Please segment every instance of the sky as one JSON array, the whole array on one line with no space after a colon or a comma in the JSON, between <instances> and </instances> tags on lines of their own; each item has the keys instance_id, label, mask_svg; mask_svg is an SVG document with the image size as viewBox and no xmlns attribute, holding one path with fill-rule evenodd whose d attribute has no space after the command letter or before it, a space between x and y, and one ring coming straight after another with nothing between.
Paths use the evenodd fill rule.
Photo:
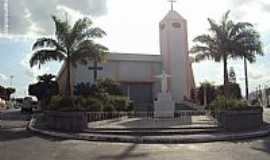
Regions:
<instances>
[{"instance_id":1,"label":"sky","mask_svg":"<svg viewBox=\"0 0 270 160\"><path fill-rule=\"evenodd\" d=\"M108 47L111 52L136 53L149 54L159 54L159 29L158 24L161 19L166 15L170 8L170 3L166 0L45 0L0 0L0 85L16 87L17 91L15 96L18 97L26 96L28 85L36 81L36 76L46 73L50 73L57 74L62 64L53 62L38 68L30 68L29 64L29 60L32 54L31 48L33 43L37 38L47 36L52 37L54 31L54 27L51 19L51 15L64 16L67 11L68 17L72 22L81 17L87 16L91 18L96 26L100 27L107 32L107 36L102 39L97 39L97 41ZM188 25L189 49L193 44L192 40L198 35L207 32L208 25L207 18L209 17L218 21L227 10L231 10L231 18L236 21L247 21L255 25L255 27L259 32L264 45L265 57L257 57L257 62L248 66L250 82L250 91L255 90L260 84L265 86L270 84L270 55L267 53L270 52L270 27L269 23L270 11L270 3L263 0L205 0L201 1L195 0L178 0L174 5L175 10L187 19ZM216 85L221 84L223 80L223 69L221 63L215 63L211 61L204 61L200 63L193 64L195 80L197 85L205 81L209 81ZM237 81L244 90L244 78L243 61L229 60L229 67L234 67L237 77ZM13 80L9 76L14 76Z\"/></svg>"}]
</instances>

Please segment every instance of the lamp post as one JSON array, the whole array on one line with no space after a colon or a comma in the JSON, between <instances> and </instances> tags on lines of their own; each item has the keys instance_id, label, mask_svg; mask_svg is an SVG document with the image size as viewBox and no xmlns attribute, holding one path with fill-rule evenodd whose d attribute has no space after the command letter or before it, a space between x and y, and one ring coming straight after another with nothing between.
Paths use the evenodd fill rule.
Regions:
<instances>
[{"instance_id":1,"label":"lamp post","mask_svg":"<svg viewBox=\"0 0 270 160\"><path fill-rule=\"evenodd\" d=\"M13 83L14 76L12 75L10 75L10 87L12 87Z\"/></svg>"}]
</instances>

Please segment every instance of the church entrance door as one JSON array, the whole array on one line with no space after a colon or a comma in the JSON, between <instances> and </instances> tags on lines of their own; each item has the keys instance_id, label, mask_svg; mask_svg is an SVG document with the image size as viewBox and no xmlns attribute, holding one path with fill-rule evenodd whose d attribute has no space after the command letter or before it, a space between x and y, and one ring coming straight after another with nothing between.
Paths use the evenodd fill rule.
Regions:
<instances>
[{"instance_id":1,"label":"church entrance door","mask_svg":"<svg viewBox=\"0 0 270 160\"><path fill-rule=\"evenodd\" d=\"M121 83L122 88L124 93L134 102L135 110L137 112L146 112L151 111L151 107L153 102L153 84L151 83L136 83L128 82L130 83L124 82L126 83Z\"/></svg>"}]
</instances>

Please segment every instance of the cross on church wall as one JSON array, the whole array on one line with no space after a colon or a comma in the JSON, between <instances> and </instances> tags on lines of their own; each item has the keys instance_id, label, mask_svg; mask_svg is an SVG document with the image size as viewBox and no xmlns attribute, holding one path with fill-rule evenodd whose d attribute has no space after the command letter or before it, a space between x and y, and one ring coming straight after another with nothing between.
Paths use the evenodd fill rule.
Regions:
<instances>
[{"instance_id":1,"label":"cross on church wall","mask_svg":"<svg viewBox=\"0 0 270 160\"><path fill-rule=\"evenodd\" d=\"M103 69L103 67L99 67L97 61L94 61L93 66L94 67L88 67L88 70L92 70L93 72L94 82L98 81L97 80L98 75L98 71L104 70Z\"/></svg>"}]
</instances>

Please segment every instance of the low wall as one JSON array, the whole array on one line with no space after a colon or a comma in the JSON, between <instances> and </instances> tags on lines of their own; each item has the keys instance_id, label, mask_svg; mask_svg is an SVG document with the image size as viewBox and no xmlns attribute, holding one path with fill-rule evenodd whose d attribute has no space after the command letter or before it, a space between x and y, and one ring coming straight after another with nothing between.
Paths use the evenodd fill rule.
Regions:
<instances>
[{"instance_id":1,"label":"low wall","mask_svg":"<svg viewBox=\"0 0 270 160\"><path fill-rule=\"evenodd\" d=\"M55 130L71 132L79 132L87 128L88 121L87 116L87 114L83 112L56 112L49 111L45 112L45 116L46 114L48 128Z\"/></svg>"},{"instance_id":2,"label":"low wall","mask_svg":"<svg viewBox=\"0 0 270 160\"><path fill-rule=\"evenodd\" d=\"M222 127L228 131L236 131L253 130L262 127L263 123L263 109L260 107L254 107L250 108L242 110L235 110L223 111L218 114L217 118L219 123Z\"/></svg>"}]
</instances>

